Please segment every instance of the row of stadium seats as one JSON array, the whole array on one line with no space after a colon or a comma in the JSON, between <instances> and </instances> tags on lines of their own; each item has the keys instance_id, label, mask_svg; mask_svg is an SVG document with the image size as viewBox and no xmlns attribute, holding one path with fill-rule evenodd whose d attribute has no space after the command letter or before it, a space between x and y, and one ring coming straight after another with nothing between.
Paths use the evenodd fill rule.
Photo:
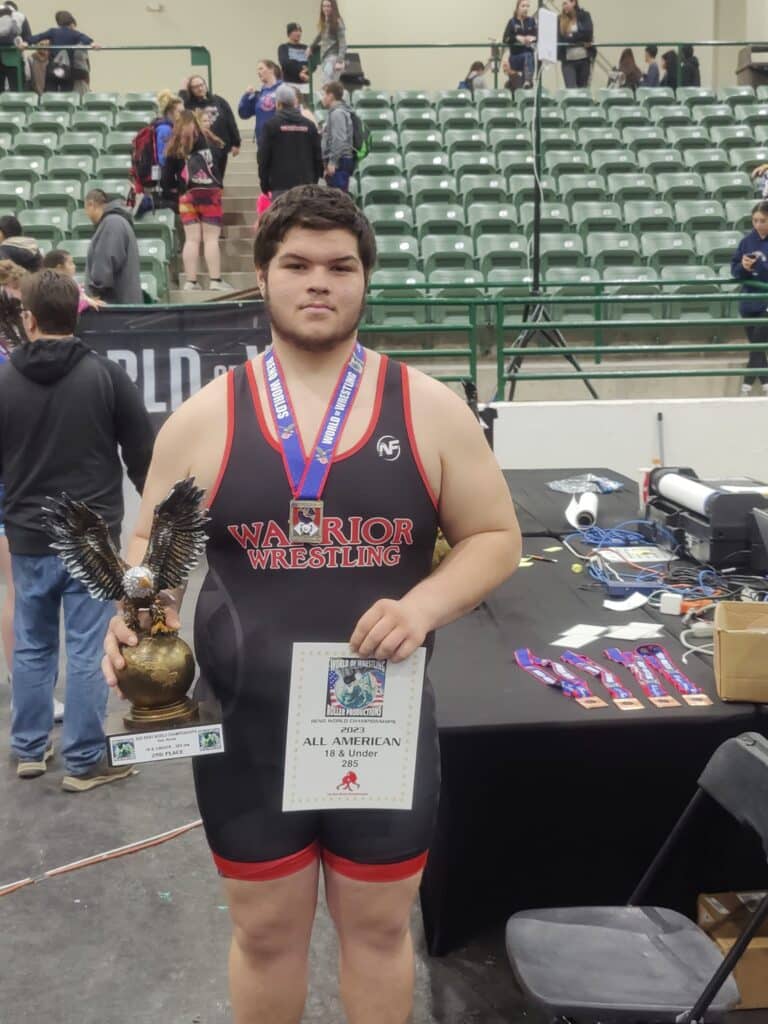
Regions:
<instances>
[{"instance_id":1,"label":"row of stadium seats","mask_svg":"<svg viewBox=\"0 0 768 1024\"><path fill-rule=\"evenodd\" d=\"M125 93L107 92L88 92L82 96L74 92L62 93L47 92L39 96L34 92L2 92L0 96L0 112L14 111L47 111L62 110L66 111L97 110L116 112L120 110L146 111L151 112L156 109L155 93L149 92L129 92Z\"/></svg>"},{"instance_id":2,"label":"row of stadium seats","mask_svg":"<svg viewBox=\"0 0 768 1024\"><path fill-rule=\"evenodd\" d=\"M131 157L128 153L106 154L96 157L87 153L54 156L47 159L43 157L6 156L0 158L0 180L9 186L18 181L36 184L45 180L85 182L95 177L114 179L120 181L128 181L131 164Z\"/></svg>"},{"instance_id":3,"label":"row of stadium seats","mask_svg":"<svg viewBox=\"0 0 768 1024\"><path fill-rule=\"evenodd\" d=\"M135 132L151 121L154 115L151 111L141 111L123 110L115 112L107 110L81 110L71 111L64 109L26 112L19 110L0 110L0 132L13 135L23 131L61 134L65 131L74 130L98 130L105 133L112 129L131 131Z\"/></svg>"},{"instance_id":4,"label":"row of stadium seats","mask_svg":"<svg viewBox=\"0 0 768 1024\"><path fill-rule=\"evenodd\" d=\"M0 133L0 150L8 154L33 157L39 156L47 159L55 154L69 155L74 154L87 154L96 157L102 153L131 153L135 131L105 131L92 127L86 130L59 133L54 131L43 131L20 132L15 135L8 133Z\"/></svg>"}]
</instances>

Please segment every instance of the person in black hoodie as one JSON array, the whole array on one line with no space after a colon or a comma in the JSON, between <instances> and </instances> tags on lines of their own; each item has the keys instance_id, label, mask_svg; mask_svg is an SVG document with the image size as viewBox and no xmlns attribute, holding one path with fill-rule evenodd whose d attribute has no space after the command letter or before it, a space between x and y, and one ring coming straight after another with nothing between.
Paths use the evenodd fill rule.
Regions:
<instances>
[{"instance_id":1,"label":"person in black hoodie","mask_svg":"<svg viewBox=\"0 0 768 1024\"><path fill-rule=\"evenodd\" d=\"M588 88L590 80L592 65L595 56L593 20L589 12L580 7L579 0L563 0L562 10L558 23L558 52L562 67L565 88Z\"/></svg>"},{"instance_id":2,"label":"person in black hoodie","mask_svg":"<svg viewBox=\"0 0 768 1024\"><path fill-rule=\"evenodd\" d=\"M663 74L660 82L660 86L676 90L679 84L679 69L677 52L670 50L662 55L661 61Z\"/></svg>"},{"instance_id":3,"label":"person in black hoodie","mask_svg":"<svg viewBox=\"0 0 768 1024\"><path fill-rule=\"evenodd\" d=\"M301 114L296 91L291 85L283 84L276 90L277 114L265 126L257 155L261 189L263 193L271 193L273 198L292 187L308 184L316 184L323 175L324 167L322 158L320 137L316 126Z\"/></svg>"},{"instance_id":4,"label":"person in black hoodie","mask_svg":"<svg viewBox=\"0 0 768 1024\"><path fill-rule=\"evenodd\" d=\"M688 87L701 88L701 78L699 60L695 55L693 46L689 44L682 46L680 53L681 57L680 64L680 85L684 87Z\"/></svg>"},{"instance_id":5,"label":"person in black hoodie","mask_svg":"<svg viewBox=\"0 0 768 1024\"><path fill-rule=\"evenodd\" d=\"M224 157L221 170L222 178L225 173L229 155L235 158L239 155L242 142L240 132L231 107L223 97L209 93L206 81L200 76L191 76L179 93L184 102L186 109L196 112L201 118L204 125L223 142L224 150Z\"/></svg>"},{"instance_id":6,"label":"person in black hoodie","mask_svg":"<svg viewBox=\"0 0 768 1024\"><path fill-rule=\"evenodd\" d=\"M760 289L754 285L768 285L768 201L761 201L754 206L752 216L753 230L743 238L732 258L731 267L732 276L742 282L743 299L740 304L740 315L751 322L746 330L749 342L755 344L768 343L768 291ZM745 376L741 389L743 395L749 394L759 375L763 393L768 396L768 359L764 350L750 352L747 370L766 371Z\"/></svg>"},{"instance_id":7,"label":"person in black hoodie","mask_svg":"<svg viewBox=\"0 0 768 1024\"><path fill-rule=\"evenodd\" d=\"M134 385L120 366L97 354L75 336L79 291L74 279L48 268L22 281L19 309L26 338L0 368L0 471L5 487L5 524L11 554L16 603L11 748L18 760L17 776L30 779L44 774L52 756L53 698L59 655L59 610L63 607L68 664L62 753L66 771L61 788L77 793L128 776L129 770L109 768L104 753L103 721L108 690L100 669L103 639L114 605L91 598L83 583L71 577L50 544L43 507L65 490L73 499L85 502L105 519L115 543L119 544L123 507L121 454L132 483L142 492L154 444L152 426Z\"/></svg>"}]
</instances>

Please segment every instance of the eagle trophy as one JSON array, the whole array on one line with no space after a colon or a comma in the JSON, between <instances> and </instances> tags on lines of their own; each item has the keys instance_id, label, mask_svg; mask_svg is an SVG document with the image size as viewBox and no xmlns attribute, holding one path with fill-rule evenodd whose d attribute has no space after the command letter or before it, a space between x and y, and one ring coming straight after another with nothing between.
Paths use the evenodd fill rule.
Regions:
<instances>
[{"instance_id":1,"label":"eagle trophy","mask_svg":"<svg viewBox=\"0 0 768 1024\"><path fill-rule=\"evenodd\" d=\"M158 599L160 591L176 588L184 583L204 552L207 538L204 528L209 518L207 510L200 506L205 491L195 486L194 478L187 478L176 483L164 500L155 507L149 541L142 564L130 567L119 555L103 518L83 502L74 500L65 493L58 499L48 498L50 506L43 509L46 514L46 526L52 536L51 547L56 550L71 576L83 582L91 595L98 600L122 600L125 623L133 630L139 631L139 611L149 610L151 617L151 636L175 633L166 625L164 607Z\"/></svg>"}]
</instances>

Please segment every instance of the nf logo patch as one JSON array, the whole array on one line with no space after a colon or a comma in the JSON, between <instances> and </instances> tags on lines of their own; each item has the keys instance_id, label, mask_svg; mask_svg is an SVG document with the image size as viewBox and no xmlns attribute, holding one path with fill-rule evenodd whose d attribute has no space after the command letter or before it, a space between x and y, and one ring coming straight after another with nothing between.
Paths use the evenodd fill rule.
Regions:
<instances>
[{"instance_id":1,"label":"nf logo patch","mask_svg":"<svg viewBox=\"0 0 768 1024\"><path fill-rule=\"evenodd\" d=\"M401 451L400 440L390 435L384 435L378 439L376 446L377 454L387 461L395 461L399 458Z\"/></svg>"}]
</instances>

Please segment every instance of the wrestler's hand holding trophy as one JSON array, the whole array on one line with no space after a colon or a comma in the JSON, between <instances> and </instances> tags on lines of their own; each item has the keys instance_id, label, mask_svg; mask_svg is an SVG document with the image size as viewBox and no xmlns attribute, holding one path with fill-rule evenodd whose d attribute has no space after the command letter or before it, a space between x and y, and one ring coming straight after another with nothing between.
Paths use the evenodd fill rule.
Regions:
<instances>
[{"instance_id":1,"label":"wrestler's hand holding trophy","mask_svg":"<svg viewBox=\"0 0 768 1024\"><path fill-rule=\"evenodd\" d=\"M205 550L208 514L201 504L204 493L190 477L176 483L166 498L156 506L148 546L141 565L130 567L119 555L104 519L85 504L64 494L58 499L49 498L45 522L53 538L50 546L57 551L72 577L81 581L95 599L121 601L124 622L138 636L136 646L120 645L125 667L116 673L120 690L131 703L130 711L122 718L122 728L113 733L107 721L107 745L110 764L120 765L222 752L224 734L215 709L199 705L187 695L196 673L192 649L166 622L161 592L184 585ZM149 627L142 625L141 613L149 613Z\"/></svg>"}]
</instances>

